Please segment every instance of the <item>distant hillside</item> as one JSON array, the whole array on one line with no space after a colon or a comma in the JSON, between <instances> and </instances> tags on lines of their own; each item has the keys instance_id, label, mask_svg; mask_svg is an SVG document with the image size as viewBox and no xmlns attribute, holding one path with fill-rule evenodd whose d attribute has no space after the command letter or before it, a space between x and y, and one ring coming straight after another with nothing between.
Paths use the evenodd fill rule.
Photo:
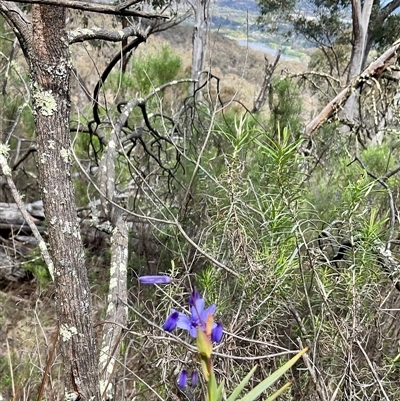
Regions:
<instances>
[{"instance_id":1,"label":"distant hillside","mask_svg":"<svg viewBox=\"0 0 400 401\"><path fill-rule=\"evenodd\" d=\"M302 58L305 62L313 51L313 46L305 38L296 36L286 36L291 27L287 24L280 25L277 30L261 29L257 22L260 11L257 5L257 0L216 0L212 2L210 24L211 30L217 31L231 37L239 39L246 39L250 42L255 42L255 45L264 45L271 48L281 48L284 55L297 58Z\"/></svg>"},{"instance_id":2,"label":"distant hillside","mask_svg":"<svg viewBox=\"0 0 400 401\"><path fill-rule=\"evenodd\" d=\"M221 7L227 7L232 9L239 10L257 12L258 8L255 0L241 0L243 1L237 0L216 0L216 4Z\"/></svg>"},{"instance_id":3,"label":"distant hillside","mask_svg":"<svg viewBox=\"0 0 400 401\"><path fill-rule=\"evenodd\" d=\"M273 56L264 52L241 46L235 40L213 31L210 36L207 58L207 68L211 67L212 73L221 79L221 87L225 93L234 94L238 89L239 91L236 98L242 101L249 107L251 107L256 91L258 93L265 64L264 57L268 57L269 61L272 62ZM166 31L149 38L148 44L150 47L145 47L146 51L152 51L151 47L155 48L159 48L162 42L167 43L180 55L184 63L184 67L189 72L191 67L192 35L192 28L187 26L182 25ZM306 70L306 64L299 61L295 61L281 60L277 69L277 75L283 70L298 72Z\"/></svg>"}]
</instances>

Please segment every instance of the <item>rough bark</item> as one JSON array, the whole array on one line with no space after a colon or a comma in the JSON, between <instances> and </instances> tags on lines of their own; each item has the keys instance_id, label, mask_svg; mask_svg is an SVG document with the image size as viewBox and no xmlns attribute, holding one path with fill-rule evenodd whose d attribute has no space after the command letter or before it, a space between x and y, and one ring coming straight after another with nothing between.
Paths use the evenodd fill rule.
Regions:
<instances>
[{"instance_id":1,"label":"rough bark","mask_svg":"<svg viewBox=\"0 0 400 401\"><path fill-rule=\"evenodd\" d=\"M84 256L84 251L77 219L74 190L71 175L71 146L69 125L70 111L70 76L71 64L66 31L65 9L61 7L32 5L33 45L31 56L28 61L31 69L32 93L38 149L38 167L41 192L48 226L49 242L54 265L56 302L60 331L60 340L65 366L65 392L70 393L82 400L100 400L100 393L98 383L97 356L91 311L91 301Z\"/></svg>"}]
</instances>

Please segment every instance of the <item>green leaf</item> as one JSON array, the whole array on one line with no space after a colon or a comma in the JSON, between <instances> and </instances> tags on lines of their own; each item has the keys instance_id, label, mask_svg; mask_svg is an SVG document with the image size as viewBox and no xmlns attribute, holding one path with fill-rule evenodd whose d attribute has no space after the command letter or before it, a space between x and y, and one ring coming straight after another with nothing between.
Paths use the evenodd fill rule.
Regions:
<instances>
[{"instance_id":1,"label":"green leaf","mask_svg":"<svg viewBox=\"0 0 400 401\"><path fill-rule=\"evenodd\" d=\"M292 382L290 381L283 386L277 391L269 397L266 401L272 401L274 400L284 392L291 386Z\"/></svg>"},{"instance_id":2,"label":"green leaf","mask_svg":"<svg viewBox=\"0 0 400 401\"><path fill-rule=\"evenodd\" d=\"M215 376L216 375L212 372L209 379L207 387L208 387L208 401L219 401L218 398L218 390L216 381Z\"/></svg>"},{"instance_id":3,"label":"green leaf","mask_svg":"<svg viewBox=\"0 0 400 401\"><path fill-rule=\"evenodd\" d=\"M219 386L217 390L217 401L222 401L223 397L224 381L222 381Z\"/></svg>"},{"instance_id":4,"label":"green leaf","mask_svg":"<svg viewBox=\"0 0 400 401\"><path fill-rule=\"evenodd\" d=\"M252 369L240 383L235 389L232 393L227 400L228 401L235 401L252 376L257 368L257 365L252 368Z\"/></svg>"},{"instance_id":5,"label":"green leaf","mask_svg":"<svg viewBox=\"0 0 400 401\"><path fill-rule=\"evenodd\" d=\"M253 389L244 397L239 401L252 401L256 399L259 395L270 387L288 370L293 366L304 353L308 351L308 346L302 350L285 364L264 380L260 383Z\"/></svg>"}]
</instances>

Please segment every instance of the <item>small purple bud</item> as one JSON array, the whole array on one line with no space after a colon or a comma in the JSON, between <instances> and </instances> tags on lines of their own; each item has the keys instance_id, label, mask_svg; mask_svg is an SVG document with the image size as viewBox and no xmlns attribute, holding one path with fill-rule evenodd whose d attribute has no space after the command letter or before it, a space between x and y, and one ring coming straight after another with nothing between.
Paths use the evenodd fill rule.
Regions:
<instances>
[{"instance_id":1,"label":"small purple bud","mask_svg":"<svg viewBox=\"0 0 400 401\"><path fill-rule=\"evenodd\" d=\"M168 284L172 281L171 277L167 276L157 275L153 275L155 276L142 276L138 278L139 282L143 284Z\"/></svg>"},{"instance_id":2,"label":"small purple bud","mask_svg":"<svg viewBox=\"0 0 400 401\"><path fill-rule=\"evenodd\" d=\"M211 341L214 342L218 343L222 340L223 332L223 327L221 323L217 322L215 327L212 329L211 336Z\"/></svg>"},{"instance_id":3,"label":"small purple bud","mask_svg":"<svg viewBox=\"0 0 400 401\"><path fill-rule=\"evenodd\" d=\"M184 388L186 386L187 382L187 372L186 370L182 370L179 375L178 378L178 384L179 388Z\"/></svg>"},{"instance_id":4,"label":"small purple bud","mask_svg":"<svg viewBox=\"0 0 400 401\"><path fill-rule=\"evenodd\" d=\"M193 291L190 296L189 299L189 306L195 306L195 302L202 297L200 297L200 294L196 291L198 290L193 290Z\"/></svg>"},{"instance_id":5,"label":"small purple bud","mask_svg":"<svg viewBox=\"0 0 400 401\"><path fill-rule=\"evenodd\" d=\"M163 329L168 332L172 332L176 327L178 322L179 314L179 312L175 311L173 311L169 317L168 317L163 326Z\"/></svg>"},{"instance_id":6,"label":"small purple bud","mask_svg":"<svg viewBox=\"0 0 400 401\"><path fill-rule=\"evenodd\" d=\"M192 371L191 376L191 386L195 388L198 383L199 379L198 372L196 371Z\"/></svg>"}]
</instances>

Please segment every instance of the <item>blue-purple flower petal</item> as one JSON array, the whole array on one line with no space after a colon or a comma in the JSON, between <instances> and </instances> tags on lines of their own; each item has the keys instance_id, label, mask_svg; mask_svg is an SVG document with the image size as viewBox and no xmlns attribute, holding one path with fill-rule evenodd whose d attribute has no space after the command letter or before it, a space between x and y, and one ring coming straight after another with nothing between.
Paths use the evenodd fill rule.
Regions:
<instances>
[{"instance_id":1,"label":"blue-purple flower petal","mask_svg":"<svg viewBox=\"0 0 400 401\"><path fill-rule=\"evenodd\" d=\"M199 379L198 372L196 371L192 371L191 376L191 385L192 387L196 387L197 383L198 385Z\"/></svg>"},{"instance_id":2,"label":"blue-purple flower petal","mask_svg":"<svg viewBox=\"0 0 400 401\"><path fill-rule=\"evenodd\" d=\"M178 385L180 388L184 388L186 386L187 382L187 372L186 370L182 370L179 375L178 378Z\"/></svg>"},{"instance_id":3,"label":"blue-purple flower petal","mask_svg":"<svg viewBox=\"0 0 400 401\"><path fill-rule=\"evenodd\" d=\"M150 275L148 276L142 276L138 278L139 282L143 284L168 284L170 283L172 279L168 276L156 275L152 276Z\"/></svg>"},{"instance_id":4,"label":"blue-purple flower petal","mask_svg":"<svg viewBox=\"0 0 400 401\"><path fill-rule=\"evenodd\" d=\"M196 300L200 299L201 298L200 295L197 290L193 290L193 291L190 296L189 299L189 306L194 306Z\"/></svg>"},{"instance_id":5,"label":"blue-purple flower petal","mask_svg":"<svg viewBox=\"0 0 400 401\"><path fill-rule=\"evenodd\" d=\"M163 326L163 329L168 332L172 332L177 326L179 319L179 312L176 311L172 309L171 312L172 312L170 316L168 317Z\"/></svg>"},{"instance_id":6,"label":"blue-purple flower petal","mask_svg":"<svg viewBox=\"0 0 400 401\"><path fill-rule=\"evenodd\" d=\"M191 312L192 320L196 321L200 319L201 319L202 315L204 311L204 306L205 304L204 299L200 298L196 300L194 304L191 308Z\"/></svg>"},{"instance_id":7,"label":"blue-purple flower petal","mask_svg":"<svg viewBox=\"0 0 400 401\"><path fill-rule=\"evenodd\" d=\"M211 341L214 342L218 343L222 340L223 334L223 327L221 323L217 322L215 327L212 329L211 336Z\"/></svg>"},{"instance_id":8,"label":"blue-purple flower petal","mask_svg":"<svg viewBox=\"0 0 400 401\"><path fill-rule=\"evenodd\" d=\"M209 316L214 314L216 311L216 305L214 304L205 309L205 303L196 290L194 290L189 299L191 314L190 312L190 317L183 313L175 311L173 308L170 315L164 324L164 330L171 331L177 327L182 329L188 331L191 337L196 338L199 327L202 331L206 331L206 322ZM223 334L222 324L213 322L212 329L211 338L213 342L221 342Z\"/></svg>"},{"instance_id":9,"label":"blue-purple flower petal","mask_svg":"<svg viewBox=\"0 0 400 401\"><path fill-rule=\"evenodd\" d=\"M198 326L196 325L192 325L190 328L189 333L192 338L197 338Z\"/></svg>"},{"instance_id":10,"label":"blue-purple flower petal","mask_svg":"<svg viewBox=\"0 0 400 401\"><path fill-rule=\"evenodd\" d=\"M177 323L177 327L181 328L181 329L189 331L191 327L192 323L191 319L189 317L182 313L179 313L178 321Z\"/></svg>"},{"instance_id":11,"label":"blue-purple flower petal","mask_svg":"<svg viewBox=\"0 0 400 401\"><path fill-rule=\"evenodd\" d=\"M216 305L214 304L208 307L208 308L204 310L201 316L202 320L206 321L208 317L209 314L214 315L214 314L216 310Z\"/></svg>"}]
</instances>

